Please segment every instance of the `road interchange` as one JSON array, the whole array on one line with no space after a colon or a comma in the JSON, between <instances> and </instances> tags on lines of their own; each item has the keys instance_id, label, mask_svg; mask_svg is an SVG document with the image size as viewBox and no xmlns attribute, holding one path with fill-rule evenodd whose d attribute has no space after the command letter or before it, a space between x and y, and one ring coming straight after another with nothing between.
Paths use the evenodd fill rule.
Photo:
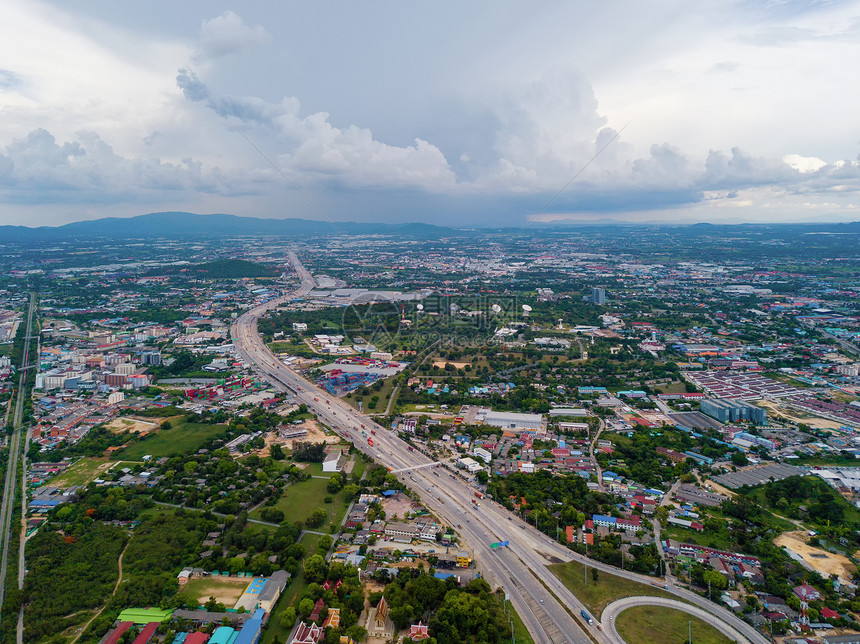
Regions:
<instances>
[{"instance_id":1,"label":"road interchange","mask_svg":"<svg viewBox=\"0 0 860 644\"><path fill-rule=\"evenodd\" d=\"M529 526L498 503L485 499L473 505L474 491L468 483L441 466L432 466L433 460L419 451L413 450L394 433L378 424L338 398L320 389L284 364L268 349L257 330L257 321L262 314L288 300L306 296L315 286L314 280L292 251L289 256L302 284L294 291L250 310L236 320L230 330L234 345L244 361L278 388L295 396L297 402L306 404L324 423L380 463L388 466L403 484L420 492L423 503L441 519L456 528L472 551L490 585L503 588L536 642L583 644L590 642L617 644L624 642L615 634L604 630L597 620L590 626L578 616L585 607L558 578L545 568L550 563L579 561L600 570L646 584L653 583L654 578L627 572L583 557ZM745 635L746 641L765 644L767 639L727 610L684 589L671 586L665 589L680 599L700 606L713 615L708 623L724 621ZM491 549L490 542L508 541L510 546Z\"/></svg>"}]
</instances>

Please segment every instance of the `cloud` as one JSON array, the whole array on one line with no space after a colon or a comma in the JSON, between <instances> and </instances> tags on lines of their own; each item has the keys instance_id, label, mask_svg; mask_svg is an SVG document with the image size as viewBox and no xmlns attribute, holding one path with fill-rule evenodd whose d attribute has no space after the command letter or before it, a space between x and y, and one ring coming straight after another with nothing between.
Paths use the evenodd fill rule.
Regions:
<instances>
[{"instance_id":1,"label":"cloud","mask_svg":"<svg viewBox=\"0 0 860 644\"><path fill-rule=\"evenodd\" d=\"M445 157L437 147L417 137L411 146L395 146L376 140L370 130L352 125L344 128L337 127L330 122L328 113L320 112L301 117L299 99L287 96L277 104L254 97L213 97L207 86L189 69L181 69L177 76L177 83L188 101L203 103L218 116L239 121L242 125L260 129L268 137L267 146L277 154L279 168L286 173L314 181L339 182L346 186L387 187L391 188L414 187L430 190L450 188L456 184L456 178Z\"/></svg>"},{"instance_id":2,"label":"cloud","mask_svg":"<svg viewBox=\"0 0 860 644\"><path fill-rule=\"evenodd\" d=\"M266 42L271 37L262 25L257 25L252 27L245 24L241 17L232 11L228 10L213 19L203 21L199 35L198 58L217 58L238 53L252 46Z\"/></svg>"},{"instance_id":3,"label":"cloud","mask_svg":"<svg viewBox=\"0 0 860 644\"><path fill-rule=\"evenodd\" d=\"M201 163L187 158L178 163L168 163L154 157L127 158L120 155L94 132L80 130L74 140L58 143L54 135L44 129L37 129L7 145L0 155L0 193L5 201L15 203L89 202L106 203L126 201L155 202L164 200L167 194L176 191L194 191L217 194L230 194L220 170L214 168L204 173Z\"/></svg>"}]
</instances>

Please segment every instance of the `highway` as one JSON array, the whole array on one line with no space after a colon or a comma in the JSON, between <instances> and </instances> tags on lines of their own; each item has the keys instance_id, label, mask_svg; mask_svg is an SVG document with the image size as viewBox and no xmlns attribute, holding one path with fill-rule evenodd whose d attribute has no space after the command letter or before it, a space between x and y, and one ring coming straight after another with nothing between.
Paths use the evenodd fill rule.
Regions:
<instances>
[{"instance_id":1,"label":"highway","mask_svg":"<svg viewBox=\"0 0 860 644\"><path fill-rule=\"evenodd\" d=\"M403 484L419 492L423 503L442 520L455 527L479 563L482 573L491 585L503 587L536 642L585 644L592 641L609 644L621 641L602 629L598 621L588 626L579 615L584 606L546 567L549 563L577 560L607 572L646 583L654 583L654 578L638 575L585 559L526 524L495 502L483 499L478 502L469 484L440 465L434 467L430 458L411 448L394 433L384 428L339 399L318 388L279 361L265 345L257 330L257 320L261 314L289 299L306 295L315 285L312 277L303 267L293 252L290 256L302 284L294 292L250 310L235 321L231 333L236 349L244 361L280 389L292 393L300 403L306 404L323 422L380 463L390 467ZM723 609L721 617L749 636L749 641L764 644L768 640ZM668 592L719 613L721 608L684 589L670 588ZM509 541L509 546L491 549L490 542Z\"/></svg>"},{"instance_id":2,"label":"highway","mask_svg":"<svg viewBox=\"0 0 860 644\"><path fill-rule=\"evenodd\" d=\"M24 346L20 368L16 403L12 418L13 432L9 442L9 452L2 499L0 506L0 606L5 598L5 583L7 572L10 543L13 529L20 525L13 520L12 514L15 498L15 487L17 476L17 471L21 457L22 432L20 428L22 422L24 402L27 396L26 380L28 363L30 359L29 350L35 306L35 294L31 294L24 340ZM18 572L21 580L22 570ZM23 498L22 503L27 501Z\"/></svg>"}]
</instances>

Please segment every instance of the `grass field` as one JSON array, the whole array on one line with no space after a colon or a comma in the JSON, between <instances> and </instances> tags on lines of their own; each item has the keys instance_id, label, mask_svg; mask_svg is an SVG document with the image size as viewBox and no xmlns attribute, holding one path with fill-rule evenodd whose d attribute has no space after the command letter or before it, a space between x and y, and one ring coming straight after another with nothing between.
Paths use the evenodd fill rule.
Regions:
<instances>
[{"instance_id":1,"label":"grass field","mask_svg":"<svg viewBox=\"0 0 860 644\"><path fill-rule=\"evenodd\" d=\"M509 614L513 623L514 641L526 644L534 644L534 641L517 612L509 600L506 603Z\"/></svg>"},{"instance_id":2,"label":"grass field","mask_svg":"<svg viewBox=\"0 0 860 644\"><path fill-rule=\"evenodd\" d=\"M75 485L85 485L96 478L108 468L112 463L106 458L101 458L85 457L80 460L68 468L61 474L50 481L50 485L58 487L67 487Z\"/></svg>"},{"instance_id":3,"label":"grass field","mask_svg":"<svg viewBox=\"0 0 860 644\"><path fill-rule=\"evenodd\" d=\"M224 603L226 608L232 608L250 582L249 578L227 577L207 577L192 580L187 583L183 592L197 598L200 605L204 604L211 597L215 597L216 601Z\"/></svg>"},{"instance_id":4,"label":"grass field","mask_svg":"<svg viewBox=\"0 0 860 644\"><path fill-rule=\"evenodd\" d=\"M698 644L729 644L731 640L711 626L691 615L677 610L653 606L640 606L624 610L616 621L616 628L625 641L640 644L663 644L688 642L688 628L691 627L692 641Z\"/></svg>"},{"instance_id":5,"label":"grass field","mask_svg":"<svg viewBox=\"0 0 860 644\"><path fill-rule=\"evenodd\" d=\"M340 522L346 509L347 505L342 492L333 495L328 493L326 487L328 483L327 479L311 478L305 481L289 485L274 507L284 513L284 521L289 523L302 522L310 516L312 512L318 508L326 509L327 519L315 530L327 531L331 522ZM249 514L250 518L261 519L261 507ZM333 496L333 503L327 503L323 502L324 496Z\"/></svg>"},{"instance_id":6,"label":"grass field","mask_svg":"<svg viewBox=\"0 0 860 644\"><path fill-rule=\"evenodd\" d=\"M160 429L141 440L134 443L127 448L118 452L114 456L116 460L139 460L145 455L152 455L155 459L164 456L179 455L196 451L209 439L219 435L227 428L223 425L212 425L200 423L189 423L181 420L172 423L171 429Z\"/></svg>"},{"instance_id":7,"label":"grass field","mask_svg":"<svg viewBox=\"0 0 860 644\"><path fill-rule=\"evenodd\" d=\"M591 570L587 574L587 586L585 583L583 565L577 562L561 563L547 566L588 609L595 616L599 616L606 606L617 599L630 596L652 596L677 598L661 589L654 586L624 579L600 570L597 582L593 581ZM635 639L627 641L638 641Z\"/></svg>"}]
</instances>

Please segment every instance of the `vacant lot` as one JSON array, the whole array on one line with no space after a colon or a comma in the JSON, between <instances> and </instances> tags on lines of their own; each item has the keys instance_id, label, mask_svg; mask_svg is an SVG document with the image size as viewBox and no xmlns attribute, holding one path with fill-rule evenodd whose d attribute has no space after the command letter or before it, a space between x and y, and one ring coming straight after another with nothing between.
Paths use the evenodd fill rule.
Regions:
<instances>
[{"instance_id":1,"label":"vacant lot","mask_svg":"<svg viewBox=\"0 0 860 644\"><path fill-rule=\"evenodd\" d=\"M788 548L799 556L814 569L826 577L836 574L844 581L850 581L856 566L845 556L832 553L810 545L807 542L808 537L805 531L795 531L782 534L774 540L775 545Z\"/></svg>"},{"instance_id":2,"label":"vacant lot","mask_svg":"<svg viewBox=\"0 0 860 644\"><path fill-rule=\"evenodd\" d=\"M327 531L331 522L338 522L342 519L347 505L342 492L331 494L326 490L328 482L328 478L311 478L305 481L289 485L274 507L284 513L284 521L289 523L304 522L316 508L326 509L327 515L326 520L314 530ZM250 513L251 518L260 519L260 508ZM322 500L327 496L333 496L333 503L326 503Z\"/></svg>"},{"instance_id":3,"label":"vacant lot","mask_svg":"<svg viewBox=\"0 0 860 644\"><path fill-rule=\"evenodd\" d=\"M612 602L623 597L636 596L651 596L677 598L661 589L654 586L632 581L601 571L599 572L597 583L593 579L590 569L587 574L587 586L584 578L585 574L583 565L576 562L549 565L548 567L588 609L595 616L599 617L605 607ZM630 642L641 640L634 638ZM675 640L663 640L666 642Z\"/></svg>"},{"instance_id":4,"label":"vacant lot","mask_svg":"<svg viewBox=\"0 0 860 644\"><path fill-rule=\"evenodd\" d=\"M156 458L164 456L180 455L196 451L209 439L217 436L225 431L226 427L222 425L212 425L200 423L189 423L182 420L171 421L171 429L159 429L113 455L116 460L139 460L145 455L151 455Z\"/></svg>"},{"instance_id":5,"label":"vacant lot","mask_svg":"<svg viewBox=\"0 0 860 644\"><path fill-rule=\"evenodd\" d=\"M640 606L625 610L619 616L616 622L616 628L625 641L640 644L667 644L673 642L687 642L690 630L692 635L692 641L698 644L727 644L733 641L714 628L695 617L682 611L654 606Z\"/></svg>"},{"instance_id":6,"label":"vacant lot","mask_svg":"<svg viewBox=\"0 0 860 644\"><path fill-rule=\"evenodd\" d=\"M158 427L158 423L138 418L126 417L116 418L106 425L106 428L115 433L122 433L126 432L137 433L147 433L154 430Z\"/></svg>"},{"instance_id":7,"label":"vacant lot","mask_svg":"<svg viewBox=\"0 0 860 644\"><path fill-rule=\"evenodd\" d=\"M184 593L197 598L200 605L204 604L211 597L215 597L216 601L221 602L228 608L232 608L236 603L251 580L247 578L229 577L204 577L190 580L185 587Z\"/></svg>"},{"instance_id":8,"label":"vacant lot","mask_svg":"<svg viewBox=\"0 0 860 644\"><path fill-rule=\"evenodd\" d=\"M50 485L58 487L67 487L75 485L85 485L96 478L114 464L106 458L83 458L74 464L61 474L51 480Z\"/></svg>"}]
</instances>

